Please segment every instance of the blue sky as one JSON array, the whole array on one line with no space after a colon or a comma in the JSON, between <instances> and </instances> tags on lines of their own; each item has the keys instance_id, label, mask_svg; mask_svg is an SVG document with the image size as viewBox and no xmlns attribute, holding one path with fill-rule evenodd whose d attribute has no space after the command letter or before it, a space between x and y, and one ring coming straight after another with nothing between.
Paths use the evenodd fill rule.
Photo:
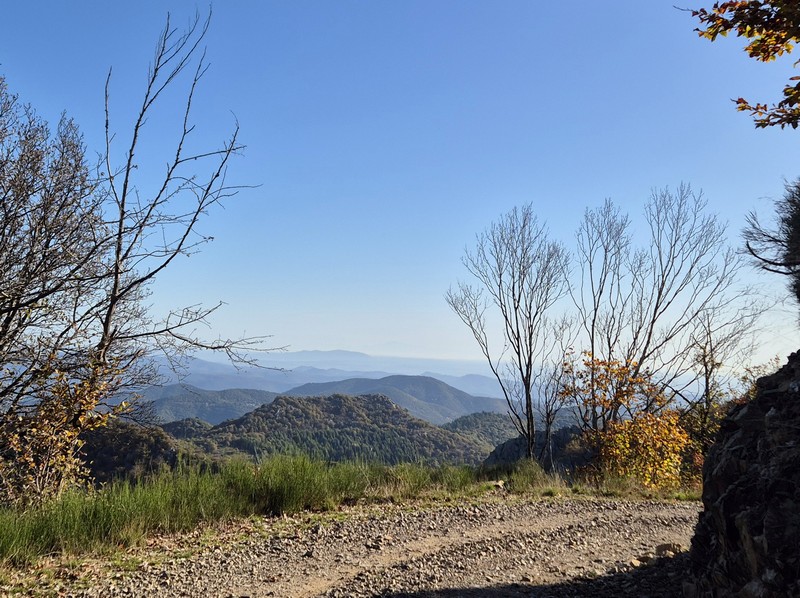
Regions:
<instances>
[{"instance_id":1,"label":"blue sky","mask_svg":"<svg viewBox=\"0 0 800 598\"><path fill-rule=\"evenodd\" d=\"M272 334L271 343L294 349L347 349L382 355L471 359L480 357L469 334L445 303L442 294L464 274L459 257L480 231L513 206L531 201L554 235L570 246L583 210L611 198L637 218L651 189L686 182L705 193L711 209L730 223L731 243L738 244L744 216L751 209L767 217L786 180L800 175L800 132L755 129L748 117L736 112L730 98L774 100L791 72L791 60L765 65L750 61L735 38L711 44L697 38L690 15L673 8L674 0L539 2L415 1L238 1L216 2L206 44L210 68L198 92L195 115L198 142L216 148L238 118L246 151L230 169L229 181L250 186L209 216L201 228L216 240L169 272L154 289L153 308L223 300L228 305L214 317L212 335ZM9 3L0 22L0 70L11 89L53 123L63 110L80 124L91 152L102 149L103 83L112 66L112 119L122 135L133 118L155 42L168 10L179 27L208 5L152 0L138 2L62 1ZM768 354L793 349L795 313L789 309L774 317L781 329L765 348ZM170 150L168 128L155 118L144 147L156 157ZM177 121L176 105L167 106L164 123ZM765 284L780 287L784 281L765 279Z\"/></svg>"}]
</instances>

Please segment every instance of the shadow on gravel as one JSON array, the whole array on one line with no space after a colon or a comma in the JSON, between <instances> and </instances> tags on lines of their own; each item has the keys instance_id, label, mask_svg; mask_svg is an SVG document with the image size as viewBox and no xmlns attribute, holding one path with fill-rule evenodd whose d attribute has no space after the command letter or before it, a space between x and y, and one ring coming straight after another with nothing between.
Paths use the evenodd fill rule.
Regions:
<instances>
[{"instance_id":1,"label":"shadow on gravel","mask_svg":"<svg viewBox=\"0 0 800 598\"><path fill-rule=\"evenodd\" d=\"M379 595L388 598L511 598L524 597L547 598L585 597L610 598L680 598L682 594L681 586L687 574L689 561L687 552L671 558L661 558L653 564L639 567L627 572L546 585L535 585L528 583L517 583L494 587L444 589L431 591L413 592L382 593Z\"/></svg>"}]
</instances>

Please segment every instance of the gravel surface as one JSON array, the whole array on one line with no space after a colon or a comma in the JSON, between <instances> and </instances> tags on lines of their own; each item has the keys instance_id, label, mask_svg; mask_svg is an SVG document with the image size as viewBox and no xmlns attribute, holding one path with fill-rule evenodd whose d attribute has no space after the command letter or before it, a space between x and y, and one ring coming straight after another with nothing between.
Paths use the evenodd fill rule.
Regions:
<instances>
[{"instance_id":1,"label":"gravel surface","mask_svg":"<svg viewBox=\"0 0 800 598\"><path fill-rule=\"evenodd\" d=\"M686 553L700 507L699 503L670 503L588 499L539 499L533 501L496 497L472 502L418 506L389 505L347 508L334 513L231 523L221 528L201 530L175 538L159 538L116 559L114 564L87 561L58 568L55 576L40 580L38 588L28 585L28 592L48 590L62 596L106 597L111 596L327 597L331 598L373 596L444 597L593 596L678 597L686 566Z\"/></svg>"}]
</instances>

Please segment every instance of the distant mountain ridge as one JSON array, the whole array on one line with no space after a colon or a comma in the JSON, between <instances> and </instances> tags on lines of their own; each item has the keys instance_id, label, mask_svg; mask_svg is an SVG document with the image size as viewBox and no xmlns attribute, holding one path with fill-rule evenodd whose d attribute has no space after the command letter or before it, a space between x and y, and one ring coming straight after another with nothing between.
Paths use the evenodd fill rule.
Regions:
<instances>
[{"instance_id":1,"label":"distant mountain ridge","mask_svg":"<svg viewBox=\"0 0 800 598\"><path fill-rule=\"evenodd\" d=\"M478 463L487 456L493 447L474 438L440 428L413 416L386 397L379 395L354 396L335 394L323 397L295 397L282 395L252 412L205 430L192 422L179 423L180 431L196 431L187 439L207 448L211 446L221 453L236 451L258 458L275 454L304 454L328 461L360 460L390 464L405 462L450 463Z\"/></svg>"},{"instance_id":2,"label":"distant mountain ridge","mask_svg":"<svg viewBox=\"0 0 800 598\"><path fill-rule=\"evenodd\" d=\"M361 395L384 395L415 416L438 425L468 414L483 411L502 413L506 411L506 403L499 399L474 396L459 390L435 378L424 376L393 375L378 379L357 378L325 383L311 383L302 385L282 393L289 396L324 396L334 394Z\"/></svg>"},{"instance_id":3,"label":"distant mountain ridge","mask_svg":"<svg viewBox=\"0 0 800 598\"><path fill-rule=\"evenodd\" d=\"M218 424L226 420L240 416L272 401L278 395L274 392L252 389L207 390L184 384L173 384L161 387L151 387L143 391L142 396L143 400L152 402L156 415L165 422L195 418L213 424Z\"/></svg>"},{"instance_id":4,"label":"distant mountain ridge","mask_svg":"<svg viewBox=\"0 0 800 598\"><path fill-rule=\"evenodd\" d=\"M301 351L297 352L276 352L259 357L262 367L235 368L231 364L192 358L187 361L185 370L179 379L164 363L160 369L167 384L182 382L200 388L211 390L221 390L233 388L250 388L280 393L306 383L329 382L353 378L368 378L377 379L392 375L423 375L433 377L469 394L477 396L501 397L501 392L496 380L485 372L486 366L481 363L452 360L442 360L378 357L347 351Z\"/></svg>"},{"instance_id":5,"label":"distant mountain ridge","mask_svg":"<svg viewBox=\"0 0 800 598\"><path fill-rule=\"evenodd\" d=\"M227 420L240 417L264 404L272 402L279 394L289 396L325 396L333 394L361 395L366 394L380 394L386 396L415 416L438 425L468 414L483 411L506 413L506 403L499 399L472 396L432 377L395 375L378 379L356 378L324 383L305 384L281 393L252 389L205 390L191 385L177 384L147 389L143 394L144 400L152 401L156 413L164 423L193 417L215 425Z\"/></svg>"}]
</instances>

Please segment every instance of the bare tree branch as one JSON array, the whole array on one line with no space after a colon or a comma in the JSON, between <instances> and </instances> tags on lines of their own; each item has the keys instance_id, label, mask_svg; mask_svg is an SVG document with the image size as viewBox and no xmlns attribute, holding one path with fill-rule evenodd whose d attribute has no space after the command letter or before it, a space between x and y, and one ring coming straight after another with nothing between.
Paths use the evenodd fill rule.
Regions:
<instances>
[{"instance_id":1,"label":"bare tree branch","mask_svg":"<svg viewBox=\"0 0 800 598\"><path fill-rule=\"evenodd\" d=\"M169 18L159 38L138 112L135 116L119 167L115 153L117 138L111 116L111 70L105 82L105 151L95 176L87 164L82 140L74 123L63 117L54 136L29 107L20 105L0 81L0 373L0 479L10 490L0 489L0 500L25 500L21 488L35 488L40 499L46 492L57 492L80 475L80 433L132 408L127 403L117 404L120 391L156 381L157 369L149 357L162 352L173 365L189 352L200 349L222 352L236 364L254 364L253 351L264 350L264 337L207 340L198 333L221 303L208 307L196 305L175 309L159 319L146 304L153 284L179 257L191 254L211 238L197 233L198 224L210 209L242 188L226 184L227 164L241 149L238 121L221 148L191 148L193 99L207 68L203 46L211 14L204 21L198 15L183 33L172 27ZM161 178L150 188L152 177L140 175L136 157L147 136L149 118L171 108L163 101L165 89L184 85L184 102L173 117L180 123ZM45 463L37 472L23 472L19 463Z\"/></svg>"},{"instance_id":2,"label":"bare tree branch","mask_svg":"<svg viewBox=\"0 0 800 598\"><path fill-rule=\"evenodd\" d=\"M536 427L534 387L540 359L548 353L551 339L546 338L549 310L567 292L565 274L570 260L563 246L548 239L545 227L538 222L531 205L511 211L477 237L475 249L466 251L463 260L464 266L477 282L477 288L460 282L457 290L450 289L445 297L451 308L471 331L501 388L514 424L527 442L527 457L534 458ZM486 315L490 308L499 315L502 332L498 349L491 345Z\"/></svg>"},{"instance_id":3,"label":"bare tree branch","mask_svg":"<svg viewBox=\"0 0 800 598\"><path fill-rule=\"evenodd\" d=\"M571 295L581 323L583 350L600 361L632 364L632 378L645 375L665 392L679 399L701 383L704 373L696 354L700 337L715 345L750 346L746 341L766 306L751 288L738 284L743 261L726 243L726 228L716 217L707 213L705 200L687 185L681 185L674 192L668 189L654 190L644 210L650 238L646 246L636 249L631 241L630 220L608 201L599 210L587 211L578 233L578 266L580 275L571 288ZM583 414L589 428L598 429L623 414L600 411ZM647 410L662 409L655 401L642 407ZM589 380L590 393L594 392L594 380ZM729 336L732 329L740 333Z\"/></svg>"}]
</instances>

